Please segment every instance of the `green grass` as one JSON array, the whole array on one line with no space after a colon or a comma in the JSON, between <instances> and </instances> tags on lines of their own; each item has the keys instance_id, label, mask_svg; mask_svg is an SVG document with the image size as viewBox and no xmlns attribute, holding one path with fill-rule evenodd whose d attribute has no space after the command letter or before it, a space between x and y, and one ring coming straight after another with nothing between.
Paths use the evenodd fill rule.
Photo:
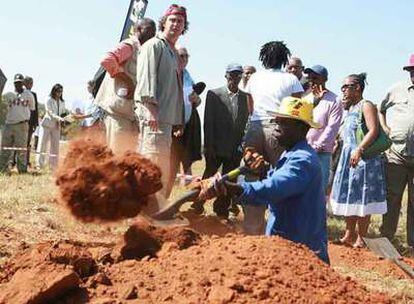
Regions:
<instances>
[{"instance_id":1,"label":"green grass","mask_svg":"<svg viewBox=\"0 0 414 304\"><path fill-rule=\"evenodd\" d=\"M399 301L397 303L413 303L414 295L414 291L413 284L412 280L406 279L396 279L398 278L384 276L374 271L363 270L352 267L353 268L342 266L336 266L333 268L344 276L349 276L354 279L358 281L362 281L367 288L372 290L376 290L380 292L387 293L392 298Z\"/></svg>"}]
</instances>

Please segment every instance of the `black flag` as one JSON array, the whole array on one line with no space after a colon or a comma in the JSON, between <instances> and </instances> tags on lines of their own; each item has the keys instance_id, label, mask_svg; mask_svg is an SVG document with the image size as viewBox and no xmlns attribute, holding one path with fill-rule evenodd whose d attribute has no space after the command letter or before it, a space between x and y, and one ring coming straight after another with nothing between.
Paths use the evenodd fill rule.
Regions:
<instances>
[{"instance_id":1,"label":"black flag","mask_svg":"<svg viewBox=\"0 0 414 304\"><path fill-rule=\"evenodd\" d=\"M148 0L131 0L122 31L120 41L121 41L129 37L133 34L133 26L136 21L143 18L145 14L148 3ZM93 80L95 84L93 94L95 98L99 90L101 84L105 76L106 72L101 66L94 76Z\"/></svg>"},{"instance_id":2,"label":"black flag","mask_svg":"<svg viewBox=\"0 0 414 304\"><path fill-rule=\"evenodd\" d=\"M3 73L1 69L0 70L0 99L2 94L2 93L7 80L6 76Z\"/></svg>"}]
</instances>

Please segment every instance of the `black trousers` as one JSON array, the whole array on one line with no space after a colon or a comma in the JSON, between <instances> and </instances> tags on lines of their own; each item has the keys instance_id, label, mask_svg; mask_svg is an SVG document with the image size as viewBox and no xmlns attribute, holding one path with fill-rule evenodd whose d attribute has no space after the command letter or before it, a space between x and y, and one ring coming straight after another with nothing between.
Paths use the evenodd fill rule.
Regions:
<instances>
[{"instance_id":1,"label":"black trousers","mask_svg":"<svg viewBox=\"0 0 414 304\"><path fill-rule=\"evenodd\" d=\"M232 170L238 168L240 164L242 156L238 154L230 157L211 156L207 154L206 157L206 167L203 175L203 179L211 177L218 172L218 169L222 166L221 174L226 174ZM213 210L218 216L227 218L229 214L230 209L232 209L232 201L230 196L223 196L216 199L213 204Z\"/></svg>"},{"instance_id":2,"label":"black trousers","mask_svg":"<svg viewBox=\"0 0 414 304\"><path fill-rule=\"evenodd\" d=\"M36 127L31 126L29 125L28 137L27 144L27 148L28 148L26 156L26 165L29 165L30 163L30 156L31 146L32 136L34 132ZM34 147L35 150L38 147ZM35 142L34 144L36 144Z\"/></svg>"}]
</instances>

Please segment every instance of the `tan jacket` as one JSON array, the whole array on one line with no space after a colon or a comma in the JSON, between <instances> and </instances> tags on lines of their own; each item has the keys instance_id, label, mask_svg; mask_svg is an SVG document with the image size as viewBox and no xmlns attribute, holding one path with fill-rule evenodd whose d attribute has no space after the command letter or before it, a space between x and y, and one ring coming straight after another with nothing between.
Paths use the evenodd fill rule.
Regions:
<instances>
[{"instance_id":1,"label":"tan jacket","mask_svg":"<svg viewBox=\"0 0 414 304\"><path fill-rule=\"evenodd\" d=\"M128 99L119 95L120 89L124 89L121 84L115 81L115 79L110 77L109 73L106 74L95 99L96 104L103 108L109 115L122 117L133 121L135 120L134 107L134 103L133 99ZM123 65L123 69L136 86L136 73L137 57L139 49L136 43L131 39L127 39L122 42L131 45L134 49L132 55Z\"/></svg>"}]
</instances>

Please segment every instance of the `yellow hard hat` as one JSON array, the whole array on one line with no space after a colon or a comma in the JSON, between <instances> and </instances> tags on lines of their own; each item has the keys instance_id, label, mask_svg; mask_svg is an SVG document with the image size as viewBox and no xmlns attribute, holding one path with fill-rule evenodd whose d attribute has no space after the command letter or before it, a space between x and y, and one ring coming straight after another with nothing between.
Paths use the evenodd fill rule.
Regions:
<instances>
[{"instance_id":1,"label":"yellow hard hat","mask_svg":"<svg viewBox=\"0 0 414 304\"><path fill-rule=\"evenodd\" d=\"M308 101L304 99L293 97L287 97L282 100L279 111L275 112L271 112L274 116L278 117L282 117L300 120L308 124L310 127L319 129L322 126L318 123L313 121L313 104Z\"/></svg>"}]
</instances>

